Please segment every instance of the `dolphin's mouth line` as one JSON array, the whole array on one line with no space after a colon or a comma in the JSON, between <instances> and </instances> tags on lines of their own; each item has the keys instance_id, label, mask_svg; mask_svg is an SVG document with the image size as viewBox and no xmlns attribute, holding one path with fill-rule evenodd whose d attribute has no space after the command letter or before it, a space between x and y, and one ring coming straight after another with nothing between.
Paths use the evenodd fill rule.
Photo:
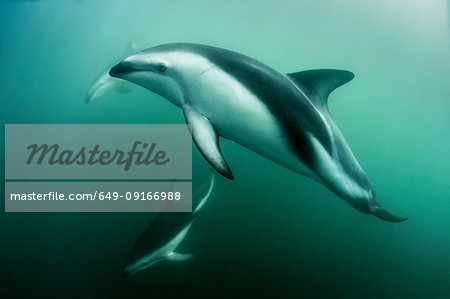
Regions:
<instances>
[{"instance_id":1,"label":"dolphin's mouth line","mask_svg":"<svg viewBox=\"0 0 450 299\"><path fill-rule=\"evenodd\" d=\"M141 69L128 69L122 66L119 65L121 64L118 64L110 69L109 74L110 76L115 77L120 77L120 75L133 73L138 72L142 72L147 71L149 70Z\"/></svg>"},{"instance_id":2,"label":"dolphin's mouth line","mask_svg":"<svg viewBox=\"0 0 450 299\"><path fill-rule=\"evenodd\" d=\"M109 72L109 75L113 77L118 77L123 74L130 73L136 71L140 71L140 70L130 67L130 65L123 62L121 62L111 68Z\"/></svg>"},{"instance_id":3,"label":"dolphin's mouth line","mask_svg":"<svg viewBox=\"0 0 450 299\"><path fill-rule=\"evenodd\" d=\"M113 77L117 77L118 75L126 72L126 71L120 63L112 67L109 71L109 75Z\"/></svg>"}]
</instances>

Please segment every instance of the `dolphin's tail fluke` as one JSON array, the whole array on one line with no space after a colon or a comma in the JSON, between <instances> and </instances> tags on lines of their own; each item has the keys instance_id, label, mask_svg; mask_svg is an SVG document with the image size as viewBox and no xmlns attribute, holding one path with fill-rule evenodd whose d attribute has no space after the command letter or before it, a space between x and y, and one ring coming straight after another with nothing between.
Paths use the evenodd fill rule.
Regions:
<instances>
[{"instance_id":1,"label":"dolphin's tail fluke","mask_svg":"<svg viewBox=\"0 0 450 299\"><path fill-rule=\"evenodd\" d=\"M383 220L391 222L401 222L406 220L409 218L401 218L396 216L392 214L388 211L380 206L376 207L371 211L371 214Z\"/></svg>"},{"instance_id":2,"label":"dolphin's tail fluke","mask_svg":"<svg viewBox=\"0 0 450 299\"><path fill-rule=\"evenodd\" d=\"M376 199L376 192L372 190L372 200L370 204L369 213L383 220L390 222L401 222L407 220L408 220L408 218L404 218L398 217L392 214L387 210L380 205Z\"/></svg>"}]
</instances>

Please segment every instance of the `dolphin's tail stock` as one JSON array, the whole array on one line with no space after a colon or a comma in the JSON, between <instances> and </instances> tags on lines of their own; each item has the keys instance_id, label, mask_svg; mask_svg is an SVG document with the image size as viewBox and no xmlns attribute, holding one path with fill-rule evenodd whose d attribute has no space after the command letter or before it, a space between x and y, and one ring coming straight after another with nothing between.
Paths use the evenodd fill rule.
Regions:
<instances>
[{"instance_id":1,"label":"dolphin's tail stock","mask_svg":"<svg viewBox=\"0 0 450 299\"><path fill-rule=\"evenodd\" d=\"M408 220L408 218L404 218L398 217L394 215L384 208L376 201L375 196L375 192L373 192L373 201L374 205L370 209L370 213L379 218L386 221L391 222L402 222Z\"/></svg>"}]
</instances>

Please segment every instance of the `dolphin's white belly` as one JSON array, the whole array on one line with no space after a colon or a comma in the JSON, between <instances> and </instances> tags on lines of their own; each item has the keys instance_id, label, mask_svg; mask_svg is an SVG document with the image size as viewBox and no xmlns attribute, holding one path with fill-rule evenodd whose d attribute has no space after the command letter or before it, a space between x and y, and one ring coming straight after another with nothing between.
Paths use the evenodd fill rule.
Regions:
<instances>
[{"instance_id":1,"label":"dolphin's white belly","mask_svg":"<svg viewBox=\"0 0 450 299\"><path fill-rule=\"evenodd\" d=\"M314 175L291 150L289 144L287 137L275 118L261 101L245 87L226 73L217 68L212 68L195 79L191 93L195 98L194 107L201 113L208 118L223 137L230 139L250 149L267 158L296 172L312 177L314 177Z\"/></svg>"}]
</instances>

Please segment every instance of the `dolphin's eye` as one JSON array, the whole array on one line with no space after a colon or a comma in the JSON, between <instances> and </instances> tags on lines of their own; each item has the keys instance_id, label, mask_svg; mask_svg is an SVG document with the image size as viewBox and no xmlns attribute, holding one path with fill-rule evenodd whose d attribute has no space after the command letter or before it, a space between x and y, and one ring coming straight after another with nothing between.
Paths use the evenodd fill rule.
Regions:
<instances>
[{"instance_id":1,"label":"dolphin's eye","mask_svg":"<svg viewBox=\"0 0 450 299\"><path fill-rule=\"evenodd\" d=\"M159 64L157 68L159 72L165 72L166 70L166 66L163 64Z\"/></svg>"}]
</instances>

